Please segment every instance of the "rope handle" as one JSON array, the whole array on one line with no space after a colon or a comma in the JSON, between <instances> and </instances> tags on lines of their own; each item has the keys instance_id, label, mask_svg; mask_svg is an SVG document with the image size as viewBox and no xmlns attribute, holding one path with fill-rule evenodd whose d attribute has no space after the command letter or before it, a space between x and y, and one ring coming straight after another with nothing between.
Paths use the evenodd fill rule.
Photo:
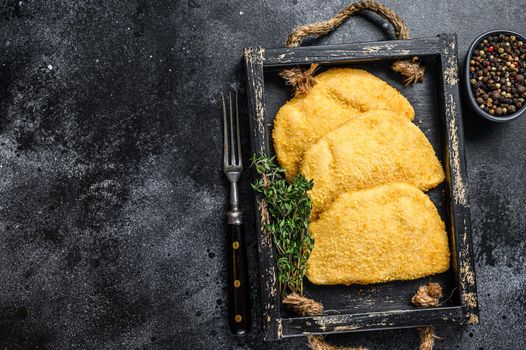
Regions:
<instances>
[{"instance_id":1,"label":"rope handle","mask_svg":"<svg viewBox=\"0 0 526 350\"><path fill-rule=\"evenodd\" d=\"M367 10L372 11L378 14L388 21L393 27L395 31L395 35L397 39L402 40L409 38L409 30L403 20L394 11L382 4L375 1L363 0L352 4L338 13L333 17L327 21L309 24L301 26L293 30L289 35L286 44L287 47L298 47L304 39L310 36L318 37L326 35L336 29L349 19L354 14L363 10Z\"/></svg>"},{"instance_id":2,"label":"rope handle","mask_svg":"<svg viewBox=\"0 0 526 350\"><path fill-rule=\"evenodd\" d=\"M393 27L395 31L396 38L400 40L404 40L409 38L409 30L401 17L397 15L394 11L382 4L375 1L367 0L363 0L352 4L338 13L327 21L309 24L298 27L289 34L285 47L298 47L304 39L311 36L316 37L323 36L335 30L352 16L358 12L365 10L373 11L381 16L389 22ZM285 79L286 83L294 88L295 96L303 96L316 82L312 76L319 64L312 64L310 68L305 70L298 68L285 69L279 75ZM392 68L395 72L399 73L405 77L404 84L406 85L418 82L423 80L424 72L424 68L421 66L418 58L399 60L393 63Z\"/></svg>"}]
</instances>

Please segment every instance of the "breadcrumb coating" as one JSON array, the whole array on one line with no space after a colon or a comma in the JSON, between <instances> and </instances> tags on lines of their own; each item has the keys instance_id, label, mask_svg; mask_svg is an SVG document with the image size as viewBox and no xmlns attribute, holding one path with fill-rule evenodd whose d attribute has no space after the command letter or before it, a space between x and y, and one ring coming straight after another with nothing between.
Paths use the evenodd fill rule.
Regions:
<instances>
[{"instance_id":1,"label":"breadcrumb coating","mask_svg":"<svg viewBox=\"0 0 526 350\"><path fill-rule=\"evenodd\" d=\"M279 110L274 121L273 138L278 161L285 170L288 180L292 179L298 172L305 151L327 133L337 128L358 114L369 110L380 109L394 111L408 120L414 120L414 110L406 98L398 91L387 83L374 75L363 70L347 68L333 68L314 77L317 83L305 96L292 98Z\"/></svg>"},{"instance_id":2,"label":"breadcrumb coating","mask_svg":"<svg viewBox=\"0 0 526 350\"><path fill-rule=\"evenodd\" d=\"M342 193L368 188L378 185L393 182L405 182L425 191L436 186L444 180L444 172L432 146L419 128L406 118L390 111L379 110L366 112L356 116L343 125L327 134L309 148L305 154L301 170L307 179L314 179L314 188L308 193L312 201L312 218L316 219L326 206Z\"/></svg>"},{"instance_id":3,"label":"breadcrumb coating","mask_svg":"<svg viewBox=\"0 0 526 350\"><path fill-rule=\"evenodd\" d=\"M433 203L422 191L415 187L404 183L391 183L360 191L344 193L322 214L318 220L309 225L315 240L315 245L307 264L307 277L312 283L325 285L340 284L367 284L398 280L409 280L448 271L450 262L450 254L445 226Z\"/></svg>"}]
</instances>

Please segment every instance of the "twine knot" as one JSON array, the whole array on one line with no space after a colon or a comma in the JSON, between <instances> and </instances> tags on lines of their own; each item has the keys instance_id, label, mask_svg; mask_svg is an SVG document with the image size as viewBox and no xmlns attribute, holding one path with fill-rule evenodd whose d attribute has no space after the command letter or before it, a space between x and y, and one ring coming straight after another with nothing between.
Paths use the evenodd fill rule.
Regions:
<instances>
[{"instance_id":1,"label":"twine knot","mask_svg":"<svg viewBox=\"0 0 526 350\"><path fill-rule=\"evenodd\" d=\"M437 306L440 298L442 297L442 287L437 283L430 282L426 285L420 286L415 294L412 298L412 302L415 306L422 307L426 307Z\"/></svg>"},{"instance_id":2,"label":"twine knot","mask_svg":"<svg viewBox=\"0 0 526 350\"><path fill-rule=\"evenodd\" d=\"M313 74L318 66L318 64L311 64L310 68L306 70L300 68L296 68L286 69L282 70L279 75L284 79L286 84L292 86L296 97L305 95L308 90L316 84Z\"/></svg>"},{"instance_id":3,"label":"twine knot","mask_svg":"<svg viewBox=\"0 0 526 350\"><path fill-rule=\"evenodd\" d=\"M439 301L443 294L442 287L437 283L431 282L426 285L421 285L418 289L415 294L412 298L412 302L415 306L420 307L430 307L438 305ZM419 333L420 337L420 345L419 350L432 350L434 346L435 339L439 338L435 334L434 327L426 327L422 328L418 328Z\"/></svg>"},{"instance_id":4,"label":"twine knot","mask_svg":"<svg viewBox=\"0 0 526 350\"><path fill-rule=\"evenodd\" d=\"M313 316L323 314L324 308L322 304L314 300L297 293L292 293L283 298L283 303L302 316ZM443 295L442 287L437 283L430 282L426 285L421 285L412 298L412 303L418 307L428 307L437 306L440 299ZM334 346L326 342L322 336L308 336L309 346L311 350L367 350L362 347L342 347ZM419 350L433 350L435 340L437 337L433 327L419 328L420 340L420 345Z\"/></svg>"},{"instance_id":5,"label":"twine knot","mask_svg":"<svg viewBox=\"0 0 526 350\"><path fill-rule=\"evenodd\" d=\"M302 316L314 316L323 314L324 309L322 304L297 293L291 293L284 298L282 302L298 314ZM308 342L311 350L367 350L362 347L342 347L334 346L326 342L322 336L308 336Z\"/></svg>"},{"instance_id":6,"label":"twine knot","mask_svg":"<svg viewBox=\"0 0 526 350\"><path fill-rule=\"evenodd\" d=\"M310 316L319 315L323 314L324 309L322 304L312 299L306 297L297 293L292 293L283 298L283 304L284 304L291 308L297 313L302 316Z\"/></svg>"},{"instance_id":7,"label":"twine knot","mask_svg":"<svg viewBox=\"0 0 526 350\"><path fill-rule=\"evenodd\" d=\"M402 75L405 77L404 82L405 87L410 84L414 84L423 80L425 69L420 65L420 61L418 57L414 57L410 60L401 60L394 62L391 67L393 71Z\"/></svg>"}]
</instances>

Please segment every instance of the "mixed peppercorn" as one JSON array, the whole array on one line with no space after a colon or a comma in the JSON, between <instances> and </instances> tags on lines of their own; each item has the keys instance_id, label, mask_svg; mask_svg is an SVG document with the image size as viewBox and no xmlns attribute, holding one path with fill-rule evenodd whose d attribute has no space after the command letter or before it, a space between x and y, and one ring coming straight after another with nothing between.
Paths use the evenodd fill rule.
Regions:
<instances>
[{"instance_id":1,"label":"mixed peppercorn","mask_svg":"<svg viewBox=\"0 0 526 350\"><path fill-rule=\"evenodd\" d=\"M470 82L474 96L479 107L491 115L504 116L514 113L525 105L526 93L526 42L510 34L493 34L480 41L474 50L470 60L469 71Z\"/></svg>"}]
</instances>

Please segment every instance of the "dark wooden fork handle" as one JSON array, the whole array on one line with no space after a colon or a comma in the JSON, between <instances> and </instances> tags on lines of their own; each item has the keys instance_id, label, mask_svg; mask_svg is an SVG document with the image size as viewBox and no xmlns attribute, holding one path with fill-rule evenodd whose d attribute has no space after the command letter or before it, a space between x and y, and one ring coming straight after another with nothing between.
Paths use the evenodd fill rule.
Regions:
<instances>
[{"instance_id":1,"label":"dark wooden fork handle","mask_svg":"<svg viewBox=\"0 0 526 350\"><path fill-rule=\"evenodd\" d=\"M247 270L246 251L244 232L242 224L228 224L228 249L229 270L228 274L229 292L229 321L232 332L236 335L245 335L250 330L251 324L251 318L248 274Z\"/></svg>"}]
</instances>

